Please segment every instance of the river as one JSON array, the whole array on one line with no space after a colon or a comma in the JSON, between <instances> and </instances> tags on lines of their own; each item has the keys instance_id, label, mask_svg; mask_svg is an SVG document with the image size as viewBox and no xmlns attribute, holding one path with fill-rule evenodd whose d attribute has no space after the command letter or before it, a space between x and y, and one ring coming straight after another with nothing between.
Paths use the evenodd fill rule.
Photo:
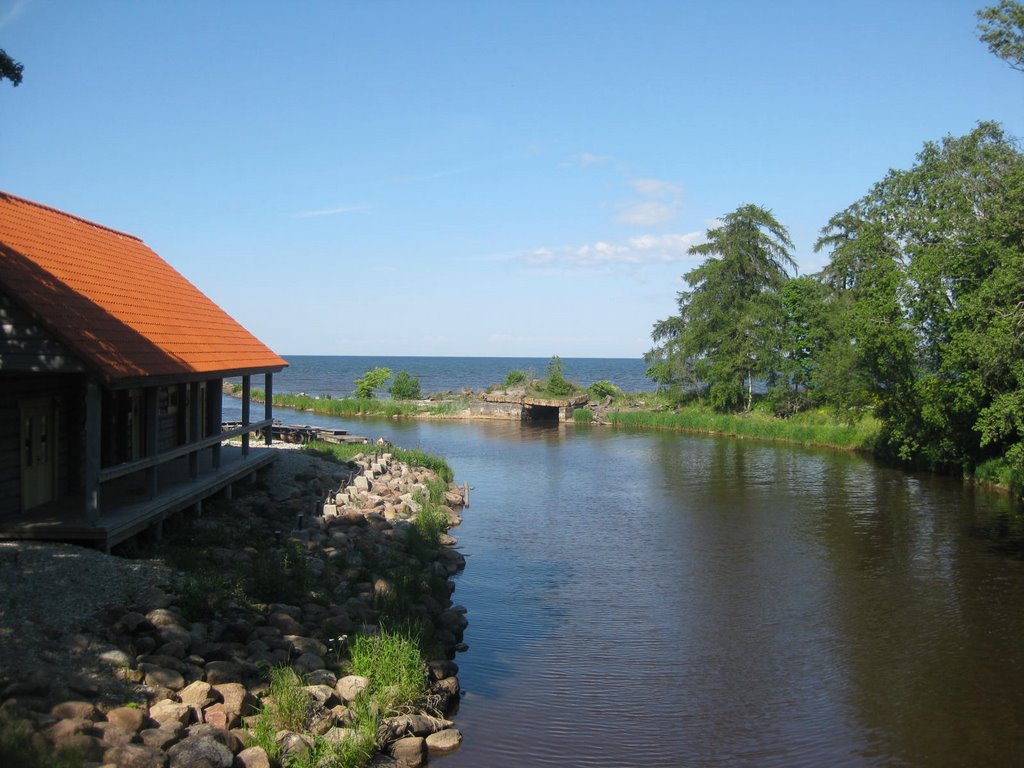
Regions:
<instances>
[{"instance_id":1,"label":"river","mask_svg":"<svg viewBox=\"0 0 1024 768\"><path fill-rule=\"evenodd\" d=\"M1024 765L1024 526L1003 495L974 490L950 479L885 469L860 456L753 442L573 425L515 423L344 420L278 411L284 422L331 424L443 455L473 491L462 526L454 530L469 564L458 578L454 599L468 608L467 651L457 656L464 696L456 721L466 741L442 766L937 766Z\"/></svg>"}]
</instances>

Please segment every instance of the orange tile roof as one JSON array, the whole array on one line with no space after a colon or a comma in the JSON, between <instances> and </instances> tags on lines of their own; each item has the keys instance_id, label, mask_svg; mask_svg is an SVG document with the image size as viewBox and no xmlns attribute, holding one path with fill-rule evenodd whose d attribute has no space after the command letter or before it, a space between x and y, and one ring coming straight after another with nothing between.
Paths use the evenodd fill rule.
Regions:
<instances>
[{"instance_id":1,"label":"orange tile roof","mask_svg":"<svg viewBox=\"0 0 1024 768\"><path fill-rule=\"evenodd\" d=\"M112 385L150 378L197 378L200 373L216 377L279 369L287 364L137 238L39 204L0 192L0 288L37 317L40 323L68 345L76 355Z\"/></svg>"}]
</instances>

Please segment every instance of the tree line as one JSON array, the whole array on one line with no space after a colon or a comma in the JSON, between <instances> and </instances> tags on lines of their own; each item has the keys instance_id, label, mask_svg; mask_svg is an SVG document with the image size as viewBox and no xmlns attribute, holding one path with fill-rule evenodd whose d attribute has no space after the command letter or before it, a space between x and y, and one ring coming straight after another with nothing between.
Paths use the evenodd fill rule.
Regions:
<instances>
[{"instance_id":1,"label":"tree line","mask_svg":"<svg viewBox=\"0 0 1024 768\"><path fill-rule=\"evenodd\" d=\"M653 325L654 348L647 353L648 376L681 400L694 399L718 411L750 411L756 396L781 416L823 406L851 422L870 412L882 422L879 452L888 457L941 471L972 472L982 461L1000 459L1020 478L1024 476L1024 158L1017 142L993 122L981 122L969 134L926 143L910 169L891 171L862 197L827 221L814 248L828 254L828 264L816 275L796 276L789 231L764 207L747 203L727 214L690 253L707 258L683 277L689 287L678 294L678 313ZM1012 66L1024 69L1024 5L1005 2L979 13L979 37Z\"/></svg>"}]
</instances>

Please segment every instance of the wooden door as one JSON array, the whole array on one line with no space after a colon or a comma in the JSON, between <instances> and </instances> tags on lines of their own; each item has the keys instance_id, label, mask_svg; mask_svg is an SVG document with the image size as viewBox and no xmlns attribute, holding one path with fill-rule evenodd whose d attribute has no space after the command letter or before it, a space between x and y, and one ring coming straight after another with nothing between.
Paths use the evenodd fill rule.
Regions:
<instances>
[{"instance_id":1,"label":"wooden door","mask_svg":"<svg viewBox=\"0 0 1024 768\"><path fill-rule=\"evenodd\" d=\"M55 469L55 441L54 418L52 401L48 399L34 399L21 402L21 505L24 510L52 501L54 497Z\"/></svg>"}]
</instances>

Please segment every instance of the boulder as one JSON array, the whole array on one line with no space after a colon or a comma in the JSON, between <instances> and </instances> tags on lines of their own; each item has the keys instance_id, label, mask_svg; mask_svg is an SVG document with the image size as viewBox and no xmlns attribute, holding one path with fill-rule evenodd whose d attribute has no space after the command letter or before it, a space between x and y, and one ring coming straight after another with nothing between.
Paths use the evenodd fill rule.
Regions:
<instances>
[{"instance_id":1,"label":"boulder","mask_svg":"<svg viewBox=\"0 0 1024 768\"><path fill-rule=\"evenodd\" d=\"M148 716L162 728L174 728L187 725L191 715L191 708L186 704L168 699L164 699L151 706Z\"/></svg>"},{"instance_id":2,"label":"boulder","mask_svg":"<svg viewBox=\"0 0 1024 768\"><path fill-rule=\"evenodd\" d=\"M346 703L352 703L362 693L368 689L370 683L369 679L363 676L349 675L340 679L335 687L336 694Z\"/></svg>"},{"instance_id":3,"label":"boulder","mask_svg":"<svg viewBox=\"0 0 1024 768\"><path fill-rule=\"evenodd\" d=\"M235 764L236 768L271 768L271 764L268 756L266 752L262 747L254 746L242 750L235 758Z\"/></svg>"},{"instance_id":4,"label":"boulder","mask_svg":"<svg viewBox=\"0 0 1024 768\"><path fill-rule=\"evenodd\" d=\"M320 669L324 669L326 665L321 657L312 653L302 653L293 663L293 667L301 674L305 674Z\"/></svg>"},{"instance_id":5,"label":"boulder","mask_svg":"<svg viewBox=\"0 0 1024 768\"><path fill-rule=\"evenodd\" d=\"M144 673L144 680L145 684L150 686L167 688L173 691L178 691L185 687L185 681L183 675L175 670L147 663L141 663L138 668Z\"/></svg>"},{"instance_id":6,"label":"boulder","mask_svg":"<svg viewBox=\"0 0 1024 768\"><path fill-rule=\"evenodd\" d=\"M105 764L117 766L117 768L166 768L168 759L164 752L158 749L141 744L127 744L107 749L102 756Z\"/></svg>"},{"instance_id":7,"label":"boulder","mask_svg":"<svg viewBox=\"0 0 1024 768\"><path fill-rule=\"evenodd\" d=\"M225 709L234 712L243 717L255 714L259 708L259 701L240 683L225 683L214 686L214 691L220 696Z\"/></svg>"},{"instance_id":8,"label":"boulder","mask_svg":"<svg viewBox=\"0 0 1024 768\"><path fill-rule=\"evenodd\" d=\"M139 737L144 745L150 747L161 750L166 750L180 739L183 728L181 725L174 727L170 727L162 726L158 728L144 729L139 733Z\"/></svg>"},{"instance_id":9,"label":"boulder","mask_svg":"<svg viewBox=\"0 0 1024 768\"><path fill-rule=\"evenodd\" d=\"M388 750L392 757L410 768L418 768L426 764L427 756L426 740L422 737L410 736L398 740L389 745Z\"/></svg>"},{"instance_id":10,"label":"boulder","mask_svg":"<svg viewBox=\"0 0 1024 768\"><path fill-rule=\"evenodd\" d=\"M101 722L95 724L94 728L99 734L105 748L109 747L122 746L132 742L136 736L135 732L111 722Z\"/></svg>"},{"instance_id":11,"label":"boulder","mask_svg":"<svg viewBox=\"0 0 1024 768\"><path fill-rule=\"evenodd\" d=\"M208 683L199 679L177 692L182 702L196 709L202 709L215 701L212 695L212 686Z\"/></svg>"},{"instance_id":12,"label":"boulder","mask_svg":"<svg viewBox=\"0 0 1024 768\"><path fill-rule=\"evenodd\" d=\"M92 702L80 701L66 701L56 705L50 710L50 714L61 719L71 719L78 718L88 720L95 720L98 716L98 712L96 707Z\"/></svg>"},{"instance_id":13,"label":"boulder","mask_svg":"<svg viewBox=\"0 0 1024 768\"><path fill-rule=\"evenodd\" d=\"M448 728L428 735L425 740L428 752L431 756L447 754L456 750L462 742L462 734L456 729L452 728Z\"/></svg>"},{"instance_id":14,"label":"boulder","mask_svg":"<svg viewBox=\"0 0 1024 768\"><path fill-rule=\"evenodd\" d=\"M237 726L241 720L238 712L229 709L222 703L216 703L203 710L203 718L205 722L219 729L229 730Z\"/></svg>"},{"instance_id":15,"label":"boulder","mask_svg":"<svg viewBox=\"0 0 1024 768\"><path fill-rule=\"evenodd\" d=\"M231 751L227 747L210 737L206 736L189 737L172 746L167 752L171 768L232 768L234 757Z\"/></svg>"},{"instance_id":16,"label":"boulder","mask_svg":"<svg viewBox=\"0 0 1024 768\"><path fill-rule=\"evenodd\" d=\"M148 719L146 714L141 708L123 706L125 707L118 707L109 711L106 716L107 721L114 723L136 734L143 729Z\"/></svg>"}]
</instances>

